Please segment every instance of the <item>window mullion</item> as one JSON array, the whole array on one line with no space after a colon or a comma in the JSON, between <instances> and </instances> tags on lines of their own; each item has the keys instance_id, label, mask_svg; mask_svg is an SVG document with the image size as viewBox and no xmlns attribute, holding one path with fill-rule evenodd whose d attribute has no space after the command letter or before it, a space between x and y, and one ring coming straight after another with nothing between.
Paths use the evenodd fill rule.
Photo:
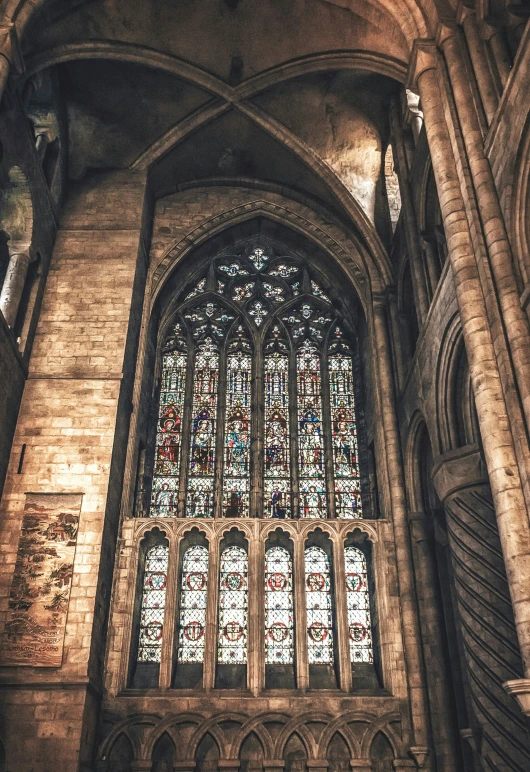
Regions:
<instances>
[{"instance_id":1,"label":"window mullion","mask_svg":"<svg viewBox=\"0 0 530 772\"><path fill-rule=\"evenodd\" d=\"M334 470L333 449L333 436L331 414L328 356L324 351L321 357L321 382L322 404L323 435L324 443L324 463L328 501L329 513L328 517L333 519L336 517L335 502Z\"/></svg>"},{"instance_id":2,"label":"window mullion","mask_svg":"<svg viewBox=\"0 0 530 772\"><path fill-rule=\"evenodd\" d=\"M215 451L214 484L214 518L222 517L223 476L224 464L224 444L226 412L226 391L227 369L227 348L225 344L221 353L220 362L218 384L218 402Z\"/></svg>"},{"instance_id":3,"label":"window mullion","mask_svg":"<svg viewBox=\"0 0 530 772\"><path fill-rule=\"evenodd\" d=\"M178 513L178 517L185 517L186 496L190 449L192 416L193 404L193 393L196 350L196 346L190 346L188 353L185 382L185 393L183 415L183 428L181 442L180 479L179 486Z\"/></svg>"},{"instance_id":4,"label":"window mullion","mask_svg":"<svg viewBox=\"0 0 530 772\"><path fill-rule=\"evenodd\" d=\"M167 581L166 604L165 610L164 631L161 655L161 661L159 681L159 688L166 689L171 686L171 678L173 663L173 655L175 650L174 641L178 608L177 592L178 588L178 548L171 542L169 546Z\"/></svg>"},{"instance_id":5,"label":"window mullion","mask_svg":"<svg viewBox=\"0 0 530 772\"><path fill-rule=\"evenodd\" d=\"M335 560L333 561L334 579L336 624L337 632L337 652L336 659L339 669L339 683L341 690L348 692L352 690L352 671L350 661L350 654L346 595L346 583L344 561L344 543L340 538L340 545L334 544L334 550Z\"/></svg>"},{"instance_id":6,"label":"window mullion","mask_svg":"<svg viewBox=\"0 0 530 772\"><path fill-rule=\"evenodd\" d=\"M206 617L205 646L204 666L203 675L203 687L208 691L214 688L217 651L218 596L219 590L219 543L216 538L209 545L208 587Z\"/></svg>"},{"instance_id":7,"label":"window mullion","mask_svg":"<svg viewBox=\"0 0 530 772\"><path fill-rule=\"evenodd\" d=\"M309 683L308 649L307 640L307 618L305 584L305 546L299 533L294 546L294 602L296 635L295 640L295 648L296 676L297 688L304 691L308 689Z\"/></svg>"}]
</instances>

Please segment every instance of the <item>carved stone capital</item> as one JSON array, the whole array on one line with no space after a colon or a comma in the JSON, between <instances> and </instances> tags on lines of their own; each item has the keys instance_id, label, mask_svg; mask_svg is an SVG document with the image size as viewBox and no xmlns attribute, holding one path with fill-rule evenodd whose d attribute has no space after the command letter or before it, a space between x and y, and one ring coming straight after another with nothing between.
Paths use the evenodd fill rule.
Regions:
<instances>
[{"instance_id":1,"label":"carved stone capital","mask_svg":"<svg viewBox=\"0 0 530 772\"><path fill-rule=\"evenodd\" d=\"M437 493L441 501L445 502L450 496L460 490L484 483L488 481L487 469L477 445L473 444L447 453L440 457L435 464L433 480Z\"/></svg>"},{"instance_id":2,"label":"carved stone capital","mask_svg":"<svg viewBox=\"0 0 530 772\"><path fill-rule=\"evenodd\" d=\"M412 746L410 749L410 753L414 760L417 768L420 769L424 768L427 757L429 753L429 750L427 746Z\"/></svg>"},{"instance_id":3,"label":"carved stone capital","mask_svg":"<svg viewBox=\"0 0 530 772\"><path fill-rule=\"evenodd\" d=\"M516 680L511 680L503 683L503 687L508 694L515 698L518 703L521 710L524 715L530 717L530 679L518 679Z\"/></svg>"}]
</instances>

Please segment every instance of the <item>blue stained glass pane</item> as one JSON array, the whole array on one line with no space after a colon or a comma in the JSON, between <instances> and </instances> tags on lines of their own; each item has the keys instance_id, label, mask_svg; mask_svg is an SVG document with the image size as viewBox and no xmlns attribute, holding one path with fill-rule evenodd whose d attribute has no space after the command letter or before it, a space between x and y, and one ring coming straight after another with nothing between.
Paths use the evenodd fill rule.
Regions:
<instances>
[{"instance_id":1,"label":"blue stained glass pane","mask_svg":"<svg viewBox=\"0 0 530 772\"><path fill-rule=\"evenodd\" d=\"M187 663L204 663L206 616L208 569L208 551L206 547L200 546L194 546L185 551L183 560L179 615L179 645L177 657L180 662Z\"/></svg>"},{"instance_id":2,"label":"blue stained glass pane","mask_svg":"<svg viewBox=\"0 0 530 772\"><path fill-rule=\"evenodd\" d=\"M305 581L306 603L308 646L308 664L333 664L334 659L333 648L333 628L331 588L330 563L325 551L318 547L308 547L305 551Z\"/></svg>"},{"instance_id":3,"label":"blue stained glass pane","mask_svg":"<svg viewBox=\"0 0 530 772\"><path fill-rule=\"evenodd\" d=\"M186 517L213 517L213 482L215 463L215 435L218 392L218 380L219 358L218 347L208 338L198 346L195 360L195 379L193 399L191 442L186 504Z\"/></svg>"},{"instance_id":4,"label":"blue stained glass pane","mask_svg":"<svg viewBox=\"0 0 530 772\"><path fill-rule=\"evenodd\" d=\"M151 503L151 515L157 517L176 516L177 512L181 448L182 414L185 386L186 364L186 354L179 352L164 353L159 404L155 459Z\"/></svg>"},{"instance_id":5,"label":"blue stained glass pane","mask_svg":"<svg viewBox=\"0 0 530 772\"><path fill-rule=\"evenodd\" d=\"M159 545L149 549L146 554L140 616L140 628L137 661L142 662L151 662L160 663L163 638L163 632L166 598L168 558L169 550L167 546Z\"/></svg>"},{"instance_id":6,"label":"blue stained glass pane","mask_svg":"<svg viewBox=\"0 0 530 772\"><path fill-rule=\"evenodd\" d=\"M233 546L225 549L221 554L220 569L219 602L218 657L218 664L245 664L247 660L248 610L248 562L247 553L242 548Z\"/></svg>"},{"instance_id":7,"label":"blue stained glass pane","mask_svg":"<svg viewBox=\"0 0 530 772\"><path fill-rule=\"evenodd\" d=\"M347 599L348 621L350 644L350 656L351 662L360 662L373 663L373 651L367 571L366 559L362 551L354 547L345 547L345 564Z\"/></svg>"},{"instance_id":8,"label":"blue stained glass pane","mask_svg":"<svg viewBox=\"0 0 530 772\"><path fill-rule=\"evenodd\" d=\"M331 412L333 440L333 458L336 498L336 513L338 518L362 518L362 506L360 488L360 475L357 454L357 438L352 363L351 357L346 355L333 355L329 360Z\"/></svg>"},{"instance_id":9,"label":"blue stained glass pane","mask_svg":"<svg viewBox=\"0 0 530 772\"><path fill-rule=\"evenodd\" d=\"M292 664L294 657L294 634L292 560L288 551L281 547L274 547L266 550L265 561L265 634L266 664Z\"/></svg>"}]
</instances>

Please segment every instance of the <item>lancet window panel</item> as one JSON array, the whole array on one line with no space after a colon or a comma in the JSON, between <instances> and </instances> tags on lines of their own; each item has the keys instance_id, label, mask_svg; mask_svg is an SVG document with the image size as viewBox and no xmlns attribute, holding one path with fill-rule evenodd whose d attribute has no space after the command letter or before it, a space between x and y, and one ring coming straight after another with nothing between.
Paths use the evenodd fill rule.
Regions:
<instances>
[{"instance_id":1,"label":"lancet window panel","mask_svg":"<svg viewBox=\"0 0 530 772\"><path fill-rule=\"evenodd\" d=\"M217 658L218 664L247 664L248 614L248 557L245 550L237 546L232 546L222 550L220 562L219 597L218 637Z\"/></svg>"},{"instance_id":2,"label":"lancet window panel","mask_svg":"<svg viewBox=\"0 0 530 772\"><path fill-rule=\"evenodd\" d=\"M250 517L250 442L251 420L251 381L252 359L250 354L239 352L234 354L229 354L227 360L226 409L224 446L223 493L223 516L228 517Z\"/></svg>"},{"instance_id":3,"label":"lancet window panel","mask_svg":"<svg viewBox=\"0 0 530 772\"><path fill-rule=\"evenodd\" d=\"M179 610L179 641L177 658L180 663L204 663L208 573L208 548L196 545L188 548L184 554L183 558Z\"/></svg>"},{"instance_id":4,"label":"lancet window panel","mask_svg":"<svg viewBox=\"0 0 530 772\"><path fill-rule=\"evenodd\" d=\"M333 613L330 562L325 550L316 546L312 546L305 549L305 582L307 629L308 664L334 664L333 620Z\"/></svg>"},{"instance_id":5,"label":"lancet window panel","mask_svg":"<svg viewBox=\"0 0 530 772\"><path fill-rule=\"evenodd\" d=\"M292 664L294 659L294 618L293 595L293 577L292 560L288 551L282 547L271 547L265 552L265 661L267 665L281 664L279 665Z\"/></svg>"},{"instance_id":6,"label":"lancet window panel","mask_svg":"<svg viewBox=\"0 0 530 772\"><path fill-rule=\"evenodd\" d=\"M142 587L137 661L143 663L160 663L162 647L166 606L167 576L169 553L169 546L159 545L148 549L146 553Z\"/></svg>"},{"instance_id":7,"label":"lancet window panel","mask_svg":"<svg viewBox=\"0 0 530 772\"><path fill-rule=\"evenodd\" d=\"M265 357L265 379L264 383L265 401L265 442L264 465L264 489L265 493L264 510L264 517L283 519L291 517L290 445L289 386L288 372L289 368L289 359L287 355L276 352Z\"/></svg>"},{"instance_id":8,"label":"lancet window panel","mask_svg":"<svg viewBox=\"0 0 530 772\"><path fill-rule=\"evenodd\" d=\"M215 453L218 397L219 348L209 336L197 348L195 359L190 456L186 503L186 516L194 518L214 517L214 487Z\"/></svg>"},{"instance_id":9,"label":"lancet window panel","mask_svg":"<svg viewBox=\"0 0 530 772\"><path fill-rule=\"evenodd\" d=\"M333 452L333 463L336 499L336 513L339 518L357 518L362 516L362 507L360 483L360 472L358 462L358 448L352 361L351 355L339 355L330 356L328 364L329 369Z\"/></svg>"},{"instance_id":10,"label":"lancet window panel","mask_svg":"<svg viewBox=\"0 0 530 772\"><path fill-rule=\"evenodd\" d=\"M297 356L297 387L300 491L300 517L313 519L327 517L327 509L324 458L324 445L322 413L321 353L307 340L299 350Z\"/></svg>"},{"instance_id":11,"label":"lancet window panel","mask_svg":"<svg viewBox=\"0 0 530 772\"><path fill-rule=\"evenodd\" d=\"M159 401L154 473L152 490L151 509L152 514L157 517L173 517L177 515L181 450L181 446L187 355L179 350L163 354L161 385Z\"/></svg>"},{"instance_id":12,"label":"lancet window panel","mask_svg":"<svg viewBox=\"0 0 530 772\"><path fill-rule=\"evenodd\" d=\"M208 270L182 291L182 304L169 346L165 341L154 453L147 457L147 469L152 471L150 515L160 517L213 518L294 518L315 519L333 517L348 519L363 517L359 460L359 431L355 402L357 379L353 355L331 292L316 271L297 256L279 255L267 241L240 245L210 260Z\"/></svg>"},{"instance_id":13,"label":"lancet window panel","mask_svg":"<svg viewBox=\"0 0 530 772\"><path fill-rule=\"evenodd\" d=\"M350 642L350 658L352 663L373 663L373 649L369 593L366 557L360 549L348 545L344 550L345 560L346 588L348 623L348 627Z\"/></svg>"}]
</instances>

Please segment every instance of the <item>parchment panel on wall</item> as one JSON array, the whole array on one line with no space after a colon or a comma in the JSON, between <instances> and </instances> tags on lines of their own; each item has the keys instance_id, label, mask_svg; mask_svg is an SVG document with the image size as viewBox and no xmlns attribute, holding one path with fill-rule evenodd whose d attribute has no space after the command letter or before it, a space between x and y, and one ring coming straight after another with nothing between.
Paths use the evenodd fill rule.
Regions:
<instances>
[{"instance_id":1,"label":"parchment panel on wall","mask_svg":"<svg viewBox=\"0 0 530 772\"><path fill-rule=\"evenodd\" d=\"M10 595L5 631L2 637L0 664L54 667L61 667L65 629L70 595L82 494L27 494L15 570Z\"/></svg>"}]
</instances>

